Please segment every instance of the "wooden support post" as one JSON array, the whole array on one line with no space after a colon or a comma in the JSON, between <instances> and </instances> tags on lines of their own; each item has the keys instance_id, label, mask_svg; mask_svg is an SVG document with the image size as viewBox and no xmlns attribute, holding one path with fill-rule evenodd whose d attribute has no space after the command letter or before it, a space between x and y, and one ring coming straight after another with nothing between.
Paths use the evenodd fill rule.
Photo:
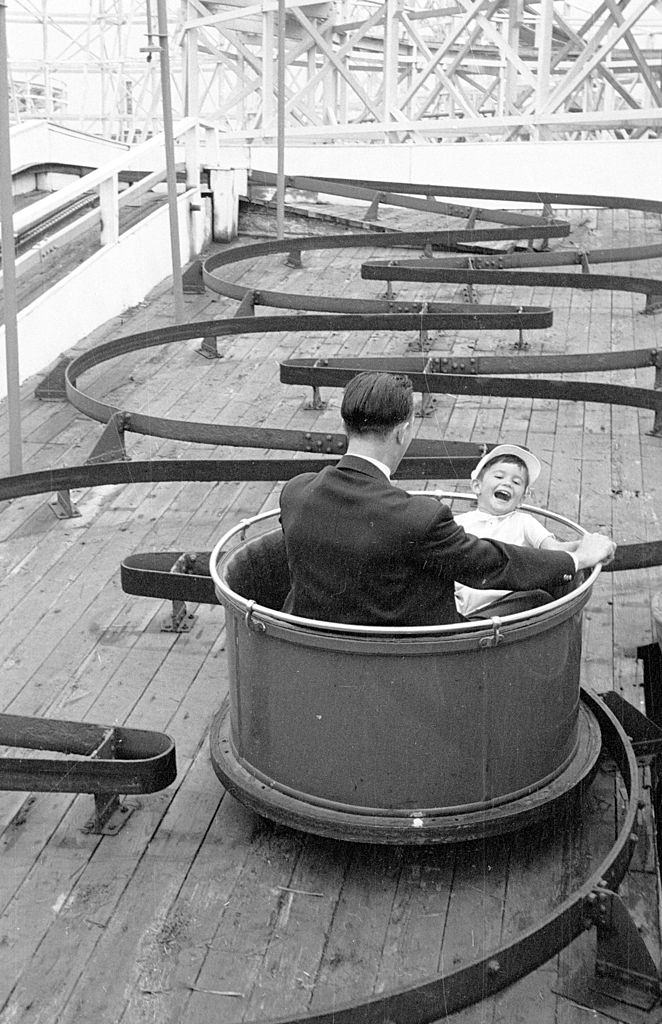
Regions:
<instances>
[{"instance_id":1,"label":"wooden support post","mask_svg":"<svg viewBox=\"0 0 662 1024\"><path fill-rule=\"evenodd\" d=\"M209 167L209 180L212 197L212 236L214 241L227 242L235 238L238 232L239 196L247 192L247 172L242 169L215 168Z\"/></svg>"}]
</instances>

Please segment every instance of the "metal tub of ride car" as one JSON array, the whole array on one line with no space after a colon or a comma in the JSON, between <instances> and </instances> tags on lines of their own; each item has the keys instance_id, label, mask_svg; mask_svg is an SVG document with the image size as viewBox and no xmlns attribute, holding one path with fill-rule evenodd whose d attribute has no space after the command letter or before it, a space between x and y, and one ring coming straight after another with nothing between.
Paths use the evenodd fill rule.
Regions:
<instances>
[{"instance_id":1,"label":"metal tub of ride car","mask_svg":"<svg viewBox=\"0 0 662 1024\"><path fill-rule=\"evenodd\" d=\"M273 526L276 510L245 520L222 537L211 554L210 568L218 598L225 607L229 694L212 724L211 751L214 770L228 790L245 804L266 817L306 831L352 841L410 844L452 842L511 831L534 823L589 782L602 745L598 723L579 693L583 611L600 568L577 576L569 592L534 610L474 622L428 627L370 627L306 619L280 611L290 586L282 530ZM559 514L524 506L581 536L582 529Z\"/></svg>"}]
</instances>

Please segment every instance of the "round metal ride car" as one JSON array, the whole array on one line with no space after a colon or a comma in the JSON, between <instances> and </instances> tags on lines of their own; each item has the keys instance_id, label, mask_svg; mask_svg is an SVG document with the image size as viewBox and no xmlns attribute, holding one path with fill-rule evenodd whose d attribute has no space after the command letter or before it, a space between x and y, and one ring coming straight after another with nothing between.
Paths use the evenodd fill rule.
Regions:
<instances>
[{"instance_id":1,"label":"round metal ride car","mask_svg":"<svg viewBox=\"0 0 662 1024\"><path fill-rule=\"evenodd\" d=\"M589 780L601 747L599 724L580 696L581 620L598 568L569 592L536 610L475 622L433 627L369 627L306 619L280 611L290 586L282 531L272 527L275 510L244 521L222 537L212 553L210 568L218 598L225 607L230 694L212 725L211 752L215 772L229 791L259 814L299 829L352 841L412 844L450 842L513 830L532 823ZM581 528L558 514L529 508L581 534Z\"/></svg>"}]
</instances>

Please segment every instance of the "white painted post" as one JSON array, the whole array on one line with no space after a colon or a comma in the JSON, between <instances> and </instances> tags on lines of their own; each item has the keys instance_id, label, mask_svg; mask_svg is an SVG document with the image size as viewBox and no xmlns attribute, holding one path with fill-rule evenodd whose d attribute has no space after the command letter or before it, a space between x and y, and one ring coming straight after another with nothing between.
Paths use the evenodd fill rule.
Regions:
<instances>
[{"instance_id":1,"label":"white painted post","mask_svg":"<svg viewBox=\"0 0 662 1024\"><path fill-rule=\"evenodd\" d=\"M282 239L284 235L285 177L285 66L286 16L284 0L278 0L278 47L277 70L277 171L276 216L277 238Z\"/></svg>"},{"instance_id":2,"label":"white painted post","mask_svg":"<svg viewBox=\"0 0 662 1024\"><path fill-rule=\"evenodd\" d=\"M507 35L507 44L514 52L519 53L520 34L523 12L523 0L510 0ZM510 114L514 111L516 106L518 71L511 61L507 61L505 69L506 78L505 97L505 113Z\"/></svg>"},{"instance_id":3,"label":"white painted post","mask_svg":"<svg viewBox=\"0 0 662 1024\"><path fill-rule=\"evenodd\" d=\"M157 5L160 63L166 165L173 285L175 322L181 323L184 319L184 307L177 200L177 189L173 129L169 54L168 49L168 33L166 0L158 0Z\"/></svg>"},{"instance_id":4,"label":"white painted post","mask_svg":"<svg viewBox=\"0 0 662 1024\"><path fill-rule=\"evenodd\" d=\"M100 239L102 247L116 243L119 238L119 214L118 191L118 174L114 173L100 183L99 190L101 225Z\"/></svg>"},{"instance_id":5,"label":"white painted post","mask_svg":"<svg viewBox=\"0 0 662 1024\"><path fill-rule=\"evenodd\" d=\"M536 112L541 112L550 92L550 83L552 48L553 6L553 0L541 0L536 35L538 50L537 75L535 103ZM538 140L550 137L549 129L542 127L535 127L533 133L533 139Z\"/></svg>"},{"instance_id":6,"label":"white painted post","mask_svg":"<svg viewBox=\"0 0 662 1024\"><path fill-rule=\"evenodd\" d=\"M262 37L262 125L264 130L272 131L275 119L274 98L274 13L268 10L263 12Z\"/></svg>"},{"instance_id":7,"label":"white painted post","mask_svg":"<svg viewBox=\"0 0 662 1024\"><path fill-rule=\"evenodd\" d=\"M397 103L397 93L399 54L398 25L398 0L386 0L385 6L384 45L384 75L383 98L383 113L382 118L385 123L393 120L393 111ZM397 140L397 136L389 134L386 139Z\"/></svg>"},{"instance_id":8,"label":"white painted post","mask_svg":"<svg viewBox=\"0 0 662 1024\"><path fill-rule=\"evenodd\" d=\"M22 435L20 405L16 281L11 160L10 153L9 110L6 21L6 0L0 0L0 218L2 229L2 266L4 310L9 439L9 465L11 474L20 474L22 470Z\"/></svg>"},{"instance_id":9,"label":"white painted post","mask_svg":"<svg viewBox=\"0 0 662 1024\"><path fill-rule=\"evenodd\" d=\"M209 167L209 174L213 211L212 236L214 241L227 242L236 237L238 229L239 196L247 192L247 170L230 168L215 168Z\"/></svg>"}]
</instances>

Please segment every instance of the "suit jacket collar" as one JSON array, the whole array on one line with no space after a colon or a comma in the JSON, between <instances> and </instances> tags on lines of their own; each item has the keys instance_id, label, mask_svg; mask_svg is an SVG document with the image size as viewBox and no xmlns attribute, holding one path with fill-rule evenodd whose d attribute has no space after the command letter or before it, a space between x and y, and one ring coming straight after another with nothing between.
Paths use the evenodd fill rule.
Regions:
<instances>
[{"instance_id":1,"label":"suit jacket collar","mask_svg":"<svg viewBox=\"0 0 662 1024\"><path fill-rule=\"evenodd\" d=\"M391 482L380 469L372 463L360 456L344 455L337 464L337 468L342 469L349 469L361 472L385 483Z\"/></svg>"}]
</instances>

